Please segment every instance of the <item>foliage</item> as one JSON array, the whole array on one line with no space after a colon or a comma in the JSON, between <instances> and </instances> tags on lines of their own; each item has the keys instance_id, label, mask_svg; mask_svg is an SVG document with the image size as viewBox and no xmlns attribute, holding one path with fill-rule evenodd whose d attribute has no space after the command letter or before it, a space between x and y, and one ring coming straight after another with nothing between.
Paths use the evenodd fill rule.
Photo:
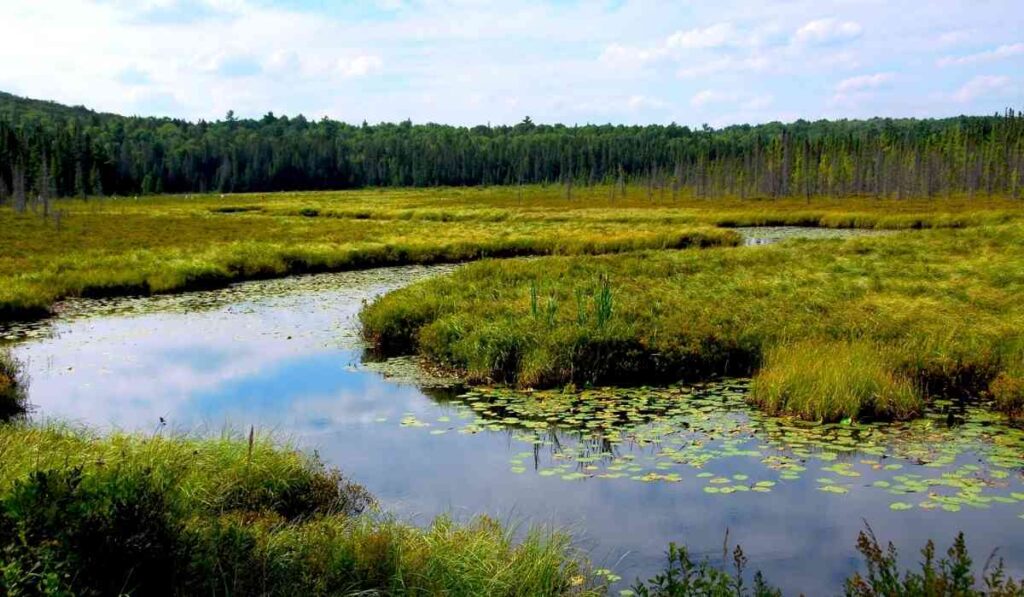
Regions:
<instances>
[{"instance_id":1,"label":"foliage","mask_svg":"<svg viewBox=\"0 0 1024 597\"><path fill-rule=\"evenodd\" d=\"M1003 115L932 120L886 119L797 122L696 130L684 126L538 125L527 119L514 126L457 127L406 122L356 126L325 119L318 122L269 114L258 120L238 120L231 113L222 121L193 123L167 118L130 118L0 94L0 177L15 194L79 196L114 194L307 190L378 186L425 186L562 182L568 197L576 184L613 183L621 196L627 181L641 182L647 196L666 189L690 188L700 195L791 196L870 194L876 196L934 196L954 192L1018 194L1024 173L1024 119L1010 109Z\"/></svg>"},{"instance_id":2,"label":"foliage","mask_svg":"<svg viewBox=\"0 0 1024 597\"><path fill-rule=\"evenodd\" d=\"M929 541L921 553L924 559L920 564L920 571L906 570L901 576L897 551L891 542L886 550L881 547L872 529L869 527L858 536L857 548L864 558L866 576L858 572L846 580L844 590L847 597L972 597L976 596L1013 597L1024 595L1024 585L1006 576L1001 558L992 566L991 557L982 574L982 585L978 584L972 570L973 563L968 554L963 534L959 534L947 552L947 557L936 560L934 543ZM631 592L642 597L704 597L781 596L781 591L770 586L758 571L750 591L744 585L744 570L748 561L738 545L733 552L733 572L727 572L712 565L707 559L695 564L686 549L671 543L667 554L668 562L664 571L644 583L637 581Z\"/></svg>"},{"instance_id":3,"label":"foliage","mask_svg":"<svg viewBox=\"0 0 1024 597\"><path fill-rule=\"evenodd\" d=\"M25 409L25 403L27 399L27 379L20 364L7 349L0 348L0 422L4 421L23 413Z\"/></svg>"},{"instance_id":4,"label":"foliage","mask_svg":"<svg viewBox=\"0 0 1024 597\"><path fill-rule=\"evenodd\" d=\"M1024 595L1024 586L1005 575L1001 559L990 569L991 559L983 572L983 586L978 585L972 571L972 561L968 554L963 534L959 534L947 552L947 557L935 562L935 544L930 540L922 551L923 560L920 564L920 572L908 570L900 577L897 551L891 542L883 551L873 531L869 528L859 534L857 545L858 551L863 555L867 569L866 576L857 573L845 582L845 594L852 597L898 596L903 597L966 597L988 595L995 597Z\"/></svg>"},{"instance_id":5,"label":"foliage","mask_svg":"<svg viewBox=\"0 0 1024 597\"><path fill-rule=\"evenodd\" d=\"M671 543L667 553L667 568L644 584L637 581L632 590L641 597L687 597L696 596L719 597L743 597L749 595L756 597L781 597L781 592L769 586L760 572L755 574L752 592L744 584L744 570L747 564L747 559L740 546L736 547L732 554L733 570L731 574L713 566L707 559L694 563L685 547L678 547L675 543Z\"/></svg>"},{"instance_id":6,"label":"foliage","mask_svg":"<svg viewBox=\"0 0 1024 597\"><path fill-rule=\"evenodd\" d=\"M362 489L297 452L275 446L266 440L151 438L115 434L104 438L59 428L6 425L0 431L0 556L0 593L13 595L202 594L373 594L520 595L591 594L591 585L564 535L532 531L516 542L512 531L485 517L463 525L442 517L423 530L367 509L373 499Z\"/></svg>"},{"instance_id":7,"label":"foliage","mask_svg":"<svg viewBox=\"0 0 1024 597\"><path fill-rule=\"evenodd\" d=\"M1017 297L1024 287L1024 263L1017 248L1024 240L1024 230L1016 224L831 240L795 241L772 246L692 252L647 252L610 256L491 261L468 265L446 277L420 282L380 298L361 313L365 337L383 344L404 345L443 366L462 371L470 381L508 381L526 387L653 382L759 372L753 398L774 411L834 422L846 418L908 418L920 413L923 401L933 396L981 395L1002 372L1011 372L1020 354L1024 312ZM616 306L609 321L601 328L579 320L572 309L577 289L592 287L599 279L609 279ZM530 288L557 307L552 321L529 316Z\"/></svg>"}]
</instances>

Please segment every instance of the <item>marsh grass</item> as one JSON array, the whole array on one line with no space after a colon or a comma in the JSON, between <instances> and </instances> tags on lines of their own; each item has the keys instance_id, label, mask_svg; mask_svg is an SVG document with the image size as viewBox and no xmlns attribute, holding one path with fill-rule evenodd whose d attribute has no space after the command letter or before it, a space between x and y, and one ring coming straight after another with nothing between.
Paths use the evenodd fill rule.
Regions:
<instances>
[{"instance_id":1,"label":"marsh grass","mask_svg":"<svg viewBox=\"0 0 1024 597\"><path fill-rule=\"evenodd\" d=\"M567 200L560 187L538 185L519 188L502 187L364 190L360 191L120 198L58 201L63 217L59 228L39 216L0 210L0 320L44 316L55 301L65 297L158 293L220 286L237 280L394 265L457 262L493 257L614 253L647 249L675 249L738 244L739 236L718 226L781 225L885 229L955 228L1016 222L1020 217L1019 202L997 197L899 201L869 198L790 200L744 199L701 199L691 195L628 193L624 198L602 186L580 188Z\"/></svg>"},{"instance_id":2,"label":"marsh grass","mask_svg":"<svg viewBox=\"0 0 1024 597\"><path fill-rule=\"evenodd\" d=\"M527 387L555 387L567 384L644 384L738 374L759 376L755 398L773 410L816 420L836 421L846 418L906 419L920 413L924 403L933 396L977 397L992 392L1004 397L999 404L1009 405L1022 348L1020 330L1024 328L1024 306L1018 298L1024 289L1024 228L1016 223L837 240L795 240L772 246L688 252L641 252L622 255L493 261L471 264L443 278L424 281L385 295L360 314L365 337L380 346L415 350L445 368L460 370L472 382L504 381ZM615 307L604 326L578 316L579 292L589 292L607 279ZM529 315L534 296L557 303L554 325Z\"/></svg>"},{"instance_id":3,"label":"marsh grass","mask_svg":"<svg viewBox=\"0 0 1024 597\"><path fill-rule=\"evenodd\" d=\"M420 201L436 195L422 190L378 197L376 193L330 193L261 197L231 196L229 205L217 198L188 199L168 197L139 200L111 199L90 201L62 200L68 215L59 231L37 216L0 210L0 318L27 318L45 314L55 301L68 296L101 296L156 293L215 287L239 280L277 277L300 273L335 271L399 265L461 262L491 257L616 253L644 249L677 249L739 244L739 236L733 232L697 224L662 223L653 219L641 226L598 219L579 220L546 219L477 220L472 214L464 219L375 219L319 217L331 204L390 205L411 196ZM313 201L322 206L289 207Z\"/></svg>"},{"instance_id":4,"label":"marsh grass","mask_svg":"<svg viewBox=\"0 0 1024 597\"><path fill-rule=\"evenodd\" d=\"M200 439L116 434L104 437L66 428L5 425L0 428L0 594L305 594L530 595L593 594L594 585L564 534L535 530L520 538L513 530L483 516L463 525L443 516L426 528L414 527L377 512L367 491L304 455L260 437Z\"/></svg>"},{"instance_id":5,"label":"marsh grass","mask_svg":"<svg viewBox=\"0 0 1024 597\"><path fill-rule=\"evenodd\" d=\"M905 420L921 414L925 406L922 394L904 374L897 371L886 359L884 347L858 341L826 341L804 340L770 347L765 351L762 365L752 386L750 400L772 415L787 414L810 420L836 421L852 415L857 417Z\"/></svg>"},{"instance_id":6,"label":"marsh grass","mask_svg":"<svg viewBox=\"0 0 1024 597\"><path fill-rule=\"evenodd\" d=\"M0 347L0 422L6 421L25 412L27 397L27 388L28 380L21 363L6 349Z\"/></svg>"}]
</instances>

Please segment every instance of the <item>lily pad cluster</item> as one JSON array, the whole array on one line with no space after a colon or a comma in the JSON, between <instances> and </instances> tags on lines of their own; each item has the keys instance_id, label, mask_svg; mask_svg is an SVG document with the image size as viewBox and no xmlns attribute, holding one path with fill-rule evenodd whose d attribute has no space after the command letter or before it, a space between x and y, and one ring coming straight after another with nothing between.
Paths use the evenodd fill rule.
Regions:
<instances>
[{"instance_id":1,"label":"lily pad cluster","mask_svg":"<svg viewBox=\"0 0 1024 597\"><path fill-rule=\"evenodd\" d=\"M1024 430L1011 427L983 408L939 403L930 415L908 423L859 423L815 424L793 419L766 416L746 403L749 379L726 379L707 383L656 388L601 388L578 391L517 391L505 388L474 388L445 403L451 411L432 422L409 417L400 422L405 427L430 427L432 433L454 431L464 434L503 433L528 448L513 455L509 463L511 474L529 473L569 481L621 479L647 483L697 483L710 495L773 493L805 478L819 491L839 497L856 490L891 493L891 511L917 509L953 512L965 509L1024 503Z\"/></svg>"}]
</instances>

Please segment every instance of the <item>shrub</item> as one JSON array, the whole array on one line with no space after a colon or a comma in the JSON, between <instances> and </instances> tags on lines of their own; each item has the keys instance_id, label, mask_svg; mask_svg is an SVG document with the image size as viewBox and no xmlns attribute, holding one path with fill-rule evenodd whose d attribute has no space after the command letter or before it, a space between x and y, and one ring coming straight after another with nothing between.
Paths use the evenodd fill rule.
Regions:
<instances>
[{"instance_id":1,"label":"shrub","mask_svg":"<svg viewBox=\"0 0 1024 597\"><path fill-rule=\"evenodd\" d=\"M14 358L9 351L0 349L0 423L25 412L27 396L27 378L23 371L21 363Z\"/></svg>"},{"instance_id":2,"label":"shrub","mask_svg":"<svg viewBox=\"0 0 1024 597\"><path fill-rule=\"evenodd\" d=\"M930 540L922 550L923 560L920 565L920 572L909 570L900 576L897 551L891 542L884 551L869 526L866 531L861 532L858 539L857 548L864 558L867 569L865 577L858 572L845 582L845 594L851 597L980 597L984 596L1005 597L1024 595L1024 586L1005 576L1002 559L998 560L994 567L990 566L992 557L983 570L983 587L978 585L972 571L972 561L968 554L963 533L959 533L953 544L947 551L947 557L935 562L935 544Z\"/></svg>"}]
</instances>

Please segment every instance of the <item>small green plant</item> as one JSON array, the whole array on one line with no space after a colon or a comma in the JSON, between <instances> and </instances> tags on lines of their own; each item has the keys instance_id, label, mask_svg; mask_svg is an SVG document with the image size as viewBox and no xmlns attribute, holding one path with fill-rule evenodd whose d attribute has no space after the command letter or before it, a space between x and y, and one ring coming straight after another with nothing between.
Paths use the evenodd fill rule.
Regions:
<instances>
[{"instance_id":1,"label":"small green plant","mask_svg":"<svg viewBox=\"0 0 1024 597\"><path fill-rule=\"evenodd\" d=\"M993 552L982 572L982 583L978 583L972 571L973 562L968 553L963 533L959 534L943 559L936 560L935 545L930 540L921 551L923 558L919 571L907 570L901 573L897 551L891 543L883 549L869 525L858 537L857 549L864 558L865 571L855 573L844 582L844 593L848 597L1024 597L1024 585L1006 575L1002 559L996 560ZM638 580L632 588L632 594L647 597L781 597L781 591L767 584L760 572L755 574L752 588L744 584L744 571L748 562L739 545L732 553L732 571L726 571L712 565L707 559L694 563L686 548L671 543L667 555L668 562L665 570L644 583Z\"/></svg>"},{"instance_id":2,"label":"small green plant","mask_svg":"<svg viewBox=\"0 0 1024 597\"><path fill-rule=\"evenodd\" d=\"M740 546L734 549L732 555L733 572L730 573L715 567L706 559L696 563L692 560L686 548L670 543L667 553L667 567L663 572L648 580L646 584L639 581L633 586L633 592L642 597L728 597L732 596L739 597L749 596L756 597L780 597L781 592L767 584L760 572L755 573L752 589L745 586L743 575L748 561Z\"/></svg>"},{"instance_id":3,"label":"small green plant","mask_svg":"<svg viewBox=\"0 0 1024 597\"><path fill-rule=\"evenodd\" d=\"M869 527L858 536L857 548L864 558L867 569L864 575L858 572L845 582L845 594L850 597L980 597L984 596L1007 597L1024 595L1024 586L1005 575L1003 561L999 559L992 565L994 554L989 559L982 573L984 586L979 586L972 572L972 561L968 554L963 533L958 534L953 544L946 552L946 557L936 561L935 544L930 540L922 550L923 560L920 564L920 572L908 570L901 577L898 562L898 553L891 542L884 550L879 543L872 529Z\"/></svg>"}]
</instances>

